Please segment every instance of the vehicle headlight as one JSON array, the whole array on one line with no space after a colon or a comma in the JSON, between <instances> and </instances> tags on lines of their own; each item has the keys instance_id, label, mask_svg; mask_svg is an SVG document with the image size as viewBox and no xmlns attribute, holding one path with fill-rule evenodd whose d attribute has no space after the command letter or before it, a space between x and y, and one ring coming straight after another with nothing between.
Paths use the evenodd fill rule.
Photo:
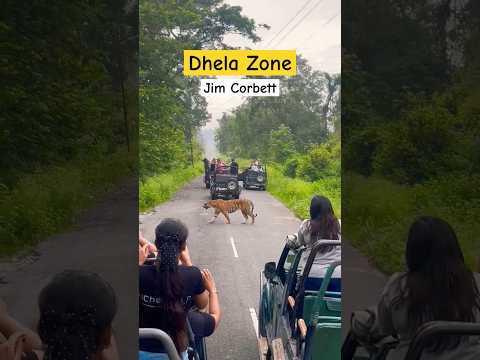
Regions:
<instances>
[{"instance_id":1,"label":"vehicle headlight","mask_svg":"<svg viewBox=\"0 0 480 360\"><path fill-rule=\"evenodd\" d=\"M234 181L230 181L227 186L229 190L235 190L237 186L236 182Z\"/></svg>"},{"instance_id":2,"label":"vehicle headlight","mask_svg":"<svg viewBox=\"0 0 480 360\"><path fill-rule=\"evenodd\" d=\"M259 182L263 182L264 180L264 176L263 175L259 175L257 178L258 183Z\"/></svg>"}]
</instances>

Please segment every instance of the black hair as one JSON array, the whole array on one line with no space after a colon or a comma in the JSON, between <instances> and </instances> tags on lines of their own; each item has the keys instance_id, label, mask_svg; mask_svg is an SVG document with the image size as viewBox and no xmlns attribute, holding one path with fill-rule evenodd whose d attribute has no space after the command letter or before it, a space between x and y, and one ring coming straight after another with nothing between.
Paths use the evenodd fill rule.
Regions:
<instances>
[{"instance_id":1,"label":"black hair","mask_svg":"<svg viewBox=\"0 0 480 360\"><path fill-rule=\"evenodd\" d=\"M451 226L443 220L435 217L424 216L415 220L410 228L406 248L406 257L407 271L405 277L405 283L400 298L394 301L406 301L407 307L409 332L413 335L420 325L428 321L438 320L449 321L474 322L476 313L480 310L480 295L473 274L465 263L463 254L455 233ZM438 337L430 343L429 350L437 353L452 349L458 346L462 339L462 337Z\"/></svg>"},{"instance_id":2,"label":"black hair","mask_svg":"<svg viewBox=\"0 0 480 360\"><path fill-rule=\"evenodd\" d=\"M323 196L316 195L311 199L310 210L310 229L309 229L311 236L320 239L338 240L340 237L340 226L338 220L335 215L332 205L329 199Z\"/></svg>"},{"instance_id":3,"label":"black hair","mask_svg":"<svg viewBox=\"0 0 480 360\"><path fill-rule=\"evenodd\" d=\"M182 298L183 291L182 284L178 270L178 260L180 252L185 249L188 236L188 228L180 220L169 218L162 221L155 229L155 244L158 250L158 255L156 263L156 278L158 295L163 299L158 308L158 315L155 320L155 324L170 335L179 353L185 350L188 340L186 330L186 314ZM144 319L147 324L149 319Z\"/></svg>"},{"instance_id":4,"label":"black hair","mask_svg":"<svg viewBox=\"0 0 480 360\"><path fill-rule=\"evenodd\" d=\"M43 288L40 294L38 303L40 312L40 317L38 325L38 333L45 347L44 360L51 360L67 359L72 360L90 360L94 355L105 348L105 331L110 328L114 317L117 311L117 303L114 290L106 281L96 274L84 271L66 270L55 276L49 284Z\"/></svg>"}]
</instances>

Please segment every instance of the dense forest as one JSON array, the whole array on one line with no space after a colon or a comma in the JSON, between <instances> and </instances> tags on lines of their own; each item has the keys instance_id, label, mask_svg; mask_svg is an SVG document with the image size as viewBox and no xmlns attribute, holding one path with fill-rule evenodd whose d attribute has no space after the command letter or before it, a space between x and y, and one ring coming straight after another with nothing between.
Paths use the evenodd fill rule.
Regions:
<instances>
[{"instance_id":1,"label":"dense forest","mask_svg":"<svg viewBox=\"0 0 480 360\"><path fill-rule=\"evenodd\" d=\"M137 85L137 8L134 1L101 0L93 2L67 1L34 2L26 1L3 1L0 28L2 58L0 65L1 88L0 141L0 225L1 251L14 251L57 231L70 222L79 209L91 202L99 188L104 188L130 172L136 154L137 128Z\"/></svg>"},{"instance_id":2,"label":"dense forest","mask_svg":"<svg viewBox=\"0 0 480 360\"><path fill-rule=\"evenodd\" d=\"M280 78L281 95L277 97L251 97L229 115L224 114L220 120L216 138L219 151L233 157L256 158L282 165L284 175L294 178L299 177L308 181L314 181L329 176L340 177L340 76L313 70L306 60L299 56L297 58L297 76Z\"/></svg>"},{"instance_id":3,"label":"dense forest","mask_svg":"<svg viewBox=\"0 0 480 360\"><path fill-rule=\"evenodd\" d=\"M224 4L222 0L192 1L181 2L172 0L160 1L140 0L140 173L143 182L149 178L189 164L193 165L200 155L198 132L209 118L206 101L199 93L200 81L196 78L187 78L182 75L183 49L227 49L231 47L224 42L224 36L229 33L236 33L255 42L260 40L256 34L259 25L252 20L242 15L240 7Z\"/></svg>"},{"instance_id":4,"label":"dense forest","mask_svg":"<svg viewBox=\"0 0 480 360\"><path fill-rule=\"evenodd\" d=\"M345 236L367 253L382 270L392 272L402 268L404 242L409 224L415 216L426 214L439 216L452 223L458 233L469 262L473 263L474 254L480 250L478 217L480 210L480 51L478 44L480 37L480 5L478 1L428 0L417 1L378 0L369 2L368 12L363 1L349 1L342 9L343 19L342 98L342 152L344 209L349 212L344 225Z\"/></svg>"}]
</instances>

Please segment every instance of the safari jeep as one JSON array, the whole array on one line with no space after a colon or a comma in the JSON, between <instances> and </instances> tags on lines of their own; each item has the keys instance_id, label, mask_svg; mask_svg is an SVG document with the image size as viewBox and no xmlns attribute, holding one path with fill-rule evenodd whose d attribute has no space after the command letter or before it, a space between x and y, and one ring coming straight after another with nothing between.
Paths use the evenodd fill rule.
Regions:
<instances>
[{"instance_id":1,"label":"safari jeep","mask_svg":"<svg viewBox=\"0 0 480 360\"><path fill-rule=\"evenodd\" d=\"M267 170L265 165L260 165L256 168L249 168L245 170L242 174L243 185L245 189L250 189L254 188L262 190L265 190L267 186Z\"/></svg>"},{"instance_id":2,"label":"safari jeep","mask_svg":"<svg viewBox=\"0 0 480 360\"><path fill-rule=\"evenodd\" d=\"M303 270L299 271L299 265L305 246L295 250L291 250L285 245L277 265L273 262L266 263L260 277L259 332L259 344L261 358L272 359L307 360L331 360L340 359L341 353L341 278L334 274L335 270L341 266L340 261L332 262L318 278L319 271L311 271L316 254L327 246L334 246L341 245L340 241L334 240L322 240L315 244L308 257Z\"/></svg>"},{"instance_id":3,"label":"safari jeep","mask_svg":"<svg viewBox=\"0 0 480 360\"><path fill-rule=\"evenodd\" d=\"M232 170L229 166L225 166L215 171L212 175L210 179L210 187L211 199L214 200L218 198L231 198L238 199L241 191L238 180L238 175L232 174Z\"/></svg>"}]
</instances>

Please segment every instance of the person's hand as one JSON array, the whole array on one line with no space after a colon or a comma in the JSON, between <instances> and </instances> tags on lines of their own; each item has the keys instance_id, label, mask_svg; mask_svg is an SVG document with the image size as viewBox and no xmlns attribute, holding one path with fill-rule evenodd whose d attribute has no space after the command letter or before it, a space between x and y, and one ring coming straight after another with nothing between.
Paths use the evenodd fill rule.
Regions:
<instances>
[{"instance_id":1,"label":"person's hand","mask_svg":"<svg viewBox=\"0 0 480 360\"><path fill-rule=\"evenodd\" d=\"M147 256L152 253L157 253L158 250L157 250L156 246L152 243L147 241L145 245L145 248L147 252Z\"/></svg>"},{"instance_id":2,"label":"person's hand","mask_svg":"<svg viewBox=\"0 0 480 360\"><path fill-rule=\"evenodd\" d=\"M205 269L201 271L202 275L203 284L206 290L208 290L210 294L211 293L217 292L216 285L213 276L209 270L207 269Z\"/></svg>"},{"instance_id":3,"label":"person's hand","mask_svg":"<svg viewBox=\"0 0 480 360\"><path fill-rule=\"evenodd\" d=\"M142 246L139 245L139 265L143 265L148 255L147 246L148 245Z\"/></svg>"}]
</instances>

